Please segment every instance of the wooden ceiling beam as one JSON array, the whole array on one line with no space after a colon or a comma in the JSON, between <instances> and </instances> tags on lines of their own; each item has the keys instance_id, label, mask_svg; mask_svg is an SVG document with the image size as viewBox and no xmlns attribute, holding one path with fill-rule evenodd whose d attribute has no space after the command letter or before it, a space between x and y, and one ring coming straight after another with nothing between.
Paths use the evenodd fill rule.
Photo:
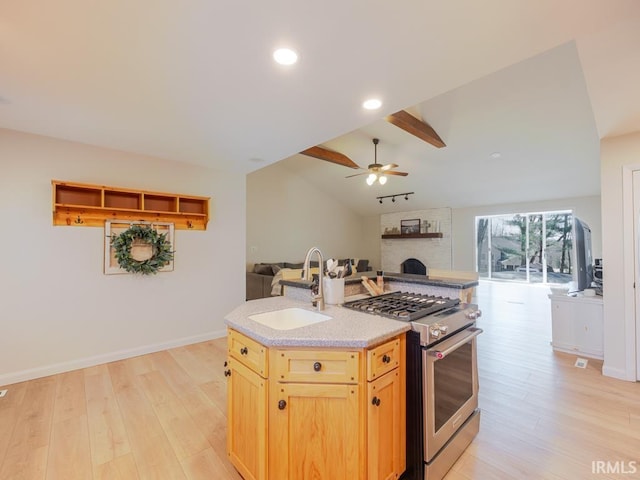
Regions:
<instances>
[{"instance_id":1,"label":"wooden ceiling beam","mask_svg":"<svg viewBox=\"0 0 640 480\"><path fill-rule=\"evenodd\" d=\"M345 155L338 152L332 151L320 146L314 146L299 153L309 156L323 160L340 165L355 169L360 168L358 165Z\"/></svg>"},{"instance_id":2,"label":"wooden ceiling beam","mask_svg":"<svg viewBox=\"0 0 640 480\"><path fill-rule=\"evenodd\" d=\"M425 122L415 117L406 111L402 110L386 117L386 121L406 131L411 134L436 147L439 148L445 147L446 145L431 126Z\"/></svg>"}]
</instances>

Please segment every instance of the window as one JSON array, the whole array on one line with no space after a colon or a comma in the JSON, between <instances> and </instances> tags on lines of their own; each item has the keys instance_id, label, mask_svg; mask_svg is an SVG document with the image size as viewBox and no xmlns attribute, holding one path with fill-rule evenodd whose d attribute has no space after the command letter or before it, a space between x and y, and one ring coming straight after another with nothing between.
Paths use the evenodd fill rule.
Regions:
<instances>
[{"instance_id":1,"label":"window","mask_svg":"<svg viewBox=\"0 0 640 480\"><path fill-rule=\"evenodd\" d=\"M537 283L567 283L572 280L573 216L569 210L558 212L524 213L494 216L476 217L476 255L477 269L481 278Z\"/></svg>"}]
</instances>

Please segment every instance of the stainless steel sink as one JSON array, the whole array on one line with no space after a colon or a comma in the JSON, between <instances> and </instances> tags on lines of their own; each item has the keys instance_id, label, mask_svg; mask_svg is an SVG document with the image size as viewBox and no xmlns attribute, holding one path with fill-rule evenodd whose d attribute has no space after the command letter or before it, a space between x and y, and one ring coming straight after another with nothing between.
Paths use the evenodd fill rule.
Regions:
<instances>
[{"instance_id":1,"label":"stainless steel sink","mask_svg":"<svg viewBox=\"0 0 640 480\"><path fill-rule=\"evenodd\" d=\"M331 319L333 317L316 312L294 307L280 310L251 315L247 317L256 322L277 330L288 330L302 327L321 322Z\"/></svg>"}]
</instances>

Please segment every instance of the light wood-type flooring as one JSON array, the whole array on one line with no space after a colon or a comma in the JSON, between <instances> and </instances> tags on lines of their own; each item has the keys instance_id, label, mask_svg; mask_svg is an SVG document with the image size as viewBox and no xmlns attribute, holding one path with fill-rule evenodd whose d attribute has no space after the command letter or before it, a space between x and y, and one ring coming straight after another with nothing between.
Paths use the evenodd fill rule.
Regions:
<instances>
[{"instance_id":1,"label":"light wood-type flooring","mask_svg":"<svg viewBox=\"0 0 640 480\"><path fill-rule=\"evenodd\" d=\"M0 480L37 479L89 480L94 479L240 479L225 455L225 418L226 386L223 368L226 352L225 338L3 387L10 390L5 398L0 398ZM536 479L640 479L640 385L601 376L601 362L590 359L586 370L574 367L576 356L552 352L550 345L550 307L546 288L482 282L476 298L484 314L477 324L485 331L479 338L480 405L482 409L481 432L448 474L445 480Z\"/></svg>"}]
</instances>

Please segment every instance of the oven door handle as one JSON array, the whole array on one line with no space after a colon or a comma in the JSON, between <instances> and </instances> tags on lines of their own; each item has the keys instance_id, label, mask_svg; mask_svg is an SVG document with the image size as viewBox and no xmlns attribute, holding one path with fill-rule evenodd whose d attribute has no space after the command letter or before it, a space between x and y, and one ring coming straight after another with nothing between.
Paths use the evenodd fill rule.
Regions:
<instances>
[{"instance_id":1,"label":"oven door handle","mask_svg":"<svg viewBox=\"0 0 640 480\"><path fill-rule=\"evenodd\" d=\"M447 348L443 350L433 350L429 349L428 354L435 357L436 361L442 359L458 348L472 339L483 333L483 329L473 327L466 330L465 332L470 332L464 336L464 337Z\"/></svg>"}]
</instances>

